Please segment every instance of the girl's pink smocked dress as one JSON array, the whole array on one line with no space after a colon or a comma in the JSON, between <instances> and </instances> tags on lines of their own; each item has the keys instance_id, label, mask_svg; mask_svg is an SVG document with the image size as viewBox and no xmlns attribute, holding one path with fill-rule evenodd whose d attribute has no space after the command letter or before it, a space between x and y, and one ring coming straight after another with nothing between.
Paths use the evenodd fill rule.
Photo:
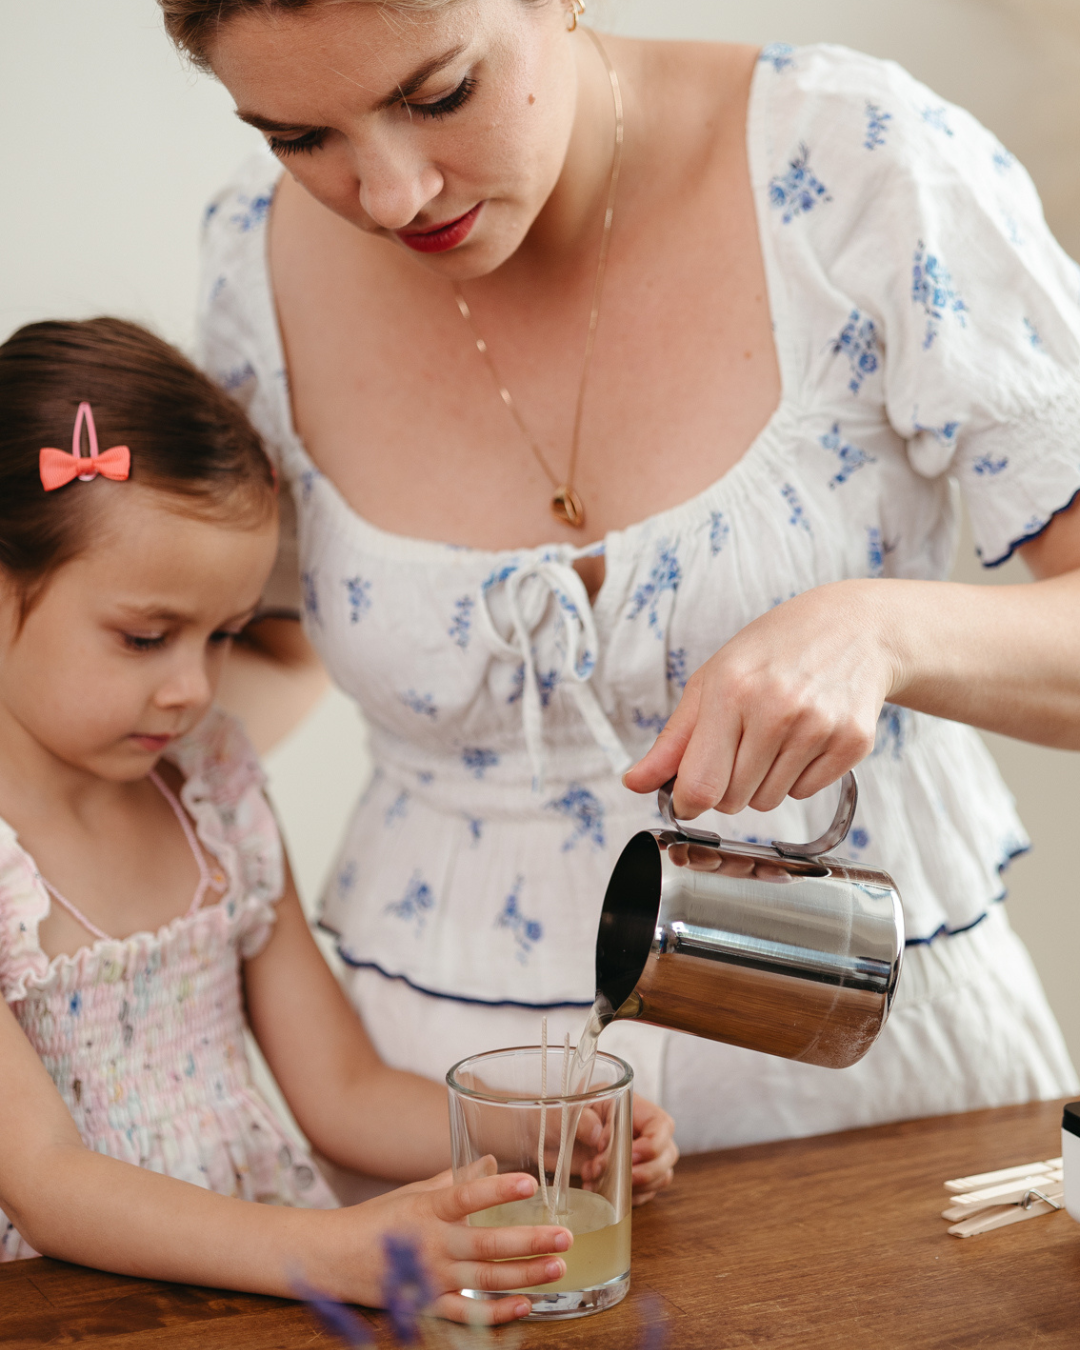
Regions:
<instances>
[{"instance_id":1,"label":"girl's pink smocked dress","mask_svg":"<svg viewBox=\"0 0 1080 1350\"><path fill-rule=\"evenodd\" d=\"M38 945L38 927L53 903L38 870L8 824L0 819L0 990L48 1070L89 1148L226 1195L270 1203L329 1208L337 1203L309 1156L295 1145L255 1087L245 1047L240 962L257 954L269 938L284 877L282 848L255 754L235 721L216 710L166 754L187 779L180 796L205 850L217 860L228 881L223 898L175 919L156 934L139 933L122 940L103 937L75 953L49 960ZM37 1255L0 1212L0 1260Z\"/></svg>"}]
</instances>

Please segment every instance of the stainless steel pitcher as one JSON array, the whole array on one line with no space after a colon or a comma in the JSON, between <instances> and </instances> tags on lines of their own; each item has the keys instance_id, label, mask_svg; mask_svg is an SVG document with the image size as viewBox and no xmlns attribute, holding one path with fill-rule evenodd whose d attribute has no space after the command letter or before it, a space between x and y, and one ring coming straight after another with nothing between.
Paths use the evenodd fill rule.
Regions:
<instances>
[{"instance_id":1,"label":"stainless steel pitcher","mask_svg":"<svg viewBox=\"0 0 1080 1350\"><path fill-rule=\"evenodd\" d=\"M842 781L839 807L828 831L812 843L763 846L725 841L717 835L678 823L671 807L672 780L658 794L664 828L635 834L621 854L608 885L597 939L596 974L601 1020L633 1018L786 1058L842 1069L866 1054L886 1022L899 977L904 946L903 910L896 886L886 873L831 854L848 834L858 798L855 776L849 772Z\"/></svg>"}]
</instances>

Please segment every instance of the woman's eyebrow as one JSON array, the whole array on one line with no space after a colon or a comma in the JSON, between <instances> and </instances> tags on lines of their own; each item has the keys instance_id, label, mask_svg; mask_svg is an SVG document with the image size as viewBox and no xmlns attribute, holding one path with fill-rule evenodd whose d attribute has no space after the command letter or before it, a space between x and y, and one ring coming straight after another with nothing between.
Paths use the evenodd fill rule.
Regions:
<instances>
[{"instance_id":1,"label":"woman's eyebrow","mask_svg":"<svg viewBox=\"0 0 1080 1350\"><path fill-rule=\"evenodd\" d=\"M393 106L415 94L433 75L437 74L458 59L466 49L466 43L459 43L452 48L420 65L388 94L378 100L373 106L373 111L382 111ZM305 129L301 124L277 121L255 112L237 109L236 114L239 119L259 130L270 133L293 132Z\"/></svg>"}]
</instances>

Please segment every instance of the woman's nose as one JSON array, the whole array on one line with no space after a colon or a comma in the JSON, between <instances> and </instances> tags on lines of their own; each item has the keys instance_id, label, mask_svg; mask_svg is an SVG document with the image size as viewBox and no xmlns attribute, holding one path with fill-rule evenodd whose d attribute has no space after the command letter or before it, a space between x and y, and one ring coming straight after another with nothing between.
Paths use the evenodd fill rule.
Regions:
<instances>
[{"instance_id":1,"label":"woman's nose","mask_svg":"<svg viewBox=\"0 0 1080 1350\"><path fill-rule=\"evenodd\" d=\"M357 164L360 207L375 225L385 230L397 230L408 226L429 202L437 198L444 186L443 176L433 164L422 162L411 162L406 154L365 155L363 164Z\"/></svg>"}]
</instances>

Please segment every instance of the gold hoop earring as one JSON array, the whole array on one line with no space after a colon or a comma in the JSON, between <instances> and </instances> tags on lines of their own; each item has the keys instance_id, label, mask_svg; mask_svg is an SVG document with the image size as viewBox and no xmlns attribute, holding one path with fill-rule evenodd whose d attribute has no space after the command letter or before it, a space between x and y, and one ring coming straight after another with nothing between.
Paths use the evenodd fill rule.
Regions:
<instances>
[{"instance_id":1,"label":"gold hoop earring","mask_svg":"<svg viewBox=\"0 0 1080 1350\"><path fill-rule=\"evenodd\" d=\"M585 0L570 0L570 9L568 14L567 23L568 31L573 32L577 30L579 18L585 14Z\"/></svg>"}]
</instances>

